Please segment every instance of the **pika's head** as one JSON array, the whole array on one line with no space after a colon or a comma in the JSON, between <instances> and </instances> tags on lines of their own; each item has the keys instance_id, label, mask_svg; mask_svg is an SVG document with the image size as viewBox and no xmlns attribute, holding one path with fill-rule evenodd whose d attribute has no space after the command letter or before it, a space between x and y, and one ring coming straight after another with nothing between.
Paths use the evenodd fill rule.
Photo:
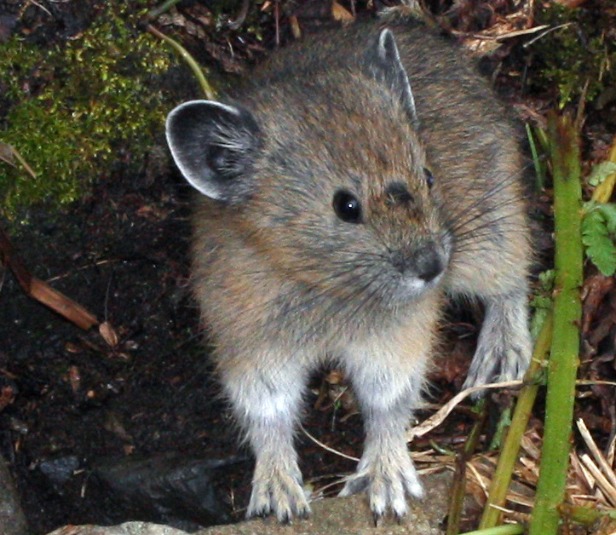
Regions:
<instances>
[{"instance_id":1,"label":"pika's head","mask_svg":"<svg viewBox=\"0 0 616 535\"><path fill-rule=\"evenodd\" d=\"M419 121L410 83L390 29L378 33L374 43L347 64L338 61L318 68L288 59L283 75L266 77L268 86L241 98L241 103L226 104L210 101L190 101L174 109L167 119L167 140L176 163L187 181L202 194L222 205L228 221L244 238L247 245L287 281L295 281L314 294L367 305L395 306L412 301L440 283L447 270L453 242L441 206L442 191L436 169L433 175L421 144Z\"/></svg>"}]
</instances>

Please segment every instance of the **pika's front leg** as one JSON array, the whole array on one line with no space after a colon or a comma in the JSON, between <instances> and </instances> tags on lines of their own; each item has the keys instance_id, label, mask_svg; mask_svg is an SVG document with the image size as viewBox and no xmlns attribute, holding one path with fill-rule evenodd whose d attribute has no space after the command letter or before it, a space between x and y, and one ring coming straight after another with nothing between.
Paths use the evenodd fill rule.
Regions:
<instances>
[{"instance_id":1,"label":"pika's front leg","mask_svg":"<svg viewBox=\"0 0 616 535\"><path fill-rule=\"evenodd\" d=\"M223 383L238 419L244 428L256 460L250 501L247 512L247 517L275 515L280 522L288 522L295 516L303 518L310 514L310 508L302 487L302 479L293 442L294 428L297 421L305 382L305 371L302 366L288 358L271 353L262 358L258 357L244 360L244 364L235 368L223 368Z\"/></svg>"},{"instance_id":2,"label":"pika's front leg","mask_svg":"<svg viewBox=\"0 0 616 535\"><path fill-rule=\"evenodd\" d=\"M515 380L522 378L530 362L532 351L532 344L528 324L528 309L526 292L518 291L510 294L484 298L486 306L485 316L478 340L477 348L464 384L464 388L486 384L494 378L503 381Z\"/></svg>"},{"instance_id":3,"label":"pika's front leg","mask_svg":"<svg viewBox=\"0 0 616 535\"><path fill-rule=\"evenodd\" d=\"M417 313L417 321L421 321L422 325L395 333L383 333L382 338L360 347L350 347L346 359L346 369L361 407L366 435L364 450L355 474L348 479L340 495L345 496L367 490L371 510L376 523L390 508L397 518L401 518L408 512L407 497L422 498L424 491L408 451L405 434L414 407L418 403L423 385L427 360L434 328L429 309L427 317Z\"/></svg>"},{"instance_id":4,"label":"pika's front leg","mask_svg":"<svg viewBox=\"0 0 616 535\"><path fill-rule=\"evenodd\" d=\"M366 435L364 450L355 474L348 479L340 495L345 496L367 490L370 506L376 522L384 515L389 507L399 519L407 513L406 495L418 498L423 497L423 489L407 448L405 433L412 409L417 400L424 372L422 364L418 363L414 376L402 376L397 366L389 367L379 360L387 360L390 355L383 354L367 356L365 367L360 376L355 370L351 376L353 385L362 409Z\"/></svg>"}]
</instances>

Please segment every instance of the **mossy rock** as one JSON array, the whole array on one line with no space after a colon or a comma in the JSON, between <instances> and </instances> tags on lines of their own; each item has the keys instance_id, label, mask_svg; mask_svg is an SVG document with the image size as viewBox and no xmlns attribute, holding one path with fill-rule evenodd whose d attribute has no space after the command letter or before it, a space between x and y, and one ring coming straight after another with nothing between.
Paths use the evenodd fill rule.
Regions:
<instances>
[{"instance_id":1,"label":"mossy rock","mask_svg":"<svg viewBox=\"0 0 616 535\"><path fill-rule=\"evenodd\" d=\"M36 174L36 178L31 176L18 164L15 168L0 160L0 206L10 219L21 208L42 202L54 205L69 203L88 191L93 181L102 174L108 174L116 162L138 169L148 148L162 132L165 113L174 105L162 91L160 81L171 66L178 63L178 59L164 43L139 28L138 23L145 14L143 1L124 2L115 0L109 2L93 23L77 38L45 48L28 42L21 36L14 36L0 50L0 71L5 115L0 123L0 142L10 145L20 153Z\"/></svg>"}]
</instances>

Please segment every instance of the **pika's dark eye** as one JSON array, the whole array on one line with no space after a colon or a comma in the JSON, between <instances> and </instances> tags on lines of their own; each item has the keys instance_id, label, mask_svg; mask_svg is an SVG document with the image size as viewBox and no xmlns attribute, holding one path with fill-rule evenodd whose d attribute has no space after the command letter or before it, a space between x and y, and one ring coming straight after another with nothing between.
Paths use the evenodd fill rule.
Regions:
<instances>
[{"instance_id":1,"label":"pika's dark eye","mask_svg":"<svg viewBox=\"0 0 616 535\"><path fill-rule=\"evenodd\" d=\"M334 194L333 201L333 207L336 214L342 221L353 223L360 223L362 214L361 211L361 203L356 197L347 191L343 190L339 190Z\"/></svg>"},{"instance_id":2,"label":"pika's dark eye","mask_svg":"<svg viewBox=\"0 0 616 535\"><path fill-rule=\"evenodd\" d=\"M428 188L432 188L432 187L434 183L435 179L432 173L429 169L424 167L423 169L426 182L428 186Z\"/></svg>"}]
</instances>

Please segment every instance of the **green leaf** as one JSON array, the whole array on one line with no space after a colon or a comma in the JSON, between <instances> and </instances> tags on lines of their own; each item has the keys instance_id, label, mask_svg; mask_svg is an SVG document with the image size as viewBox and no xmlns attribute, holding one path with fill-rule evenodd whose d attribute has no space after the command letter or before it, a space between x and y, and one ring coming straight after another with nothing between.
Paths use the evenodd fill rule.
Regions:
<instances>
[{"instance_id":1,"label":"green leaf","mask_svg":"<svg viewBox=\"0 0 616 535\"><path fill-rule=\"evenodd\" d=\"M602 215L606 222L606 226L609 233L613 235L616 234L616 204L612 203L598 204L595 209L601 212ZM614 238L614 236L611 237Z\"/></svg>"},{"instance_id":2,"label":"green leaf","mask_svg":"<svg viewBox=\"0 0 616 535\"><path fill-rule=\"evenodd\" d=\"M589 185L596 186L603 182L609 175L616 173L616 162L606 161L598 164L594 165L588 179Z\"/></svg>"},{"instance_id":3,"label":"green leaf","mask_svg":"<svg viewBox=\"0 0 616 535\"><path fill-rule=\"evenodd\" d=\"M616 227L616 205L610 204L598 205L591 211L586 214L582 222L582 241L586 248L586 255L595 265L603 275L612 276L616 271L616 245L611 235Z\"/></svg>"}]
</instances>

